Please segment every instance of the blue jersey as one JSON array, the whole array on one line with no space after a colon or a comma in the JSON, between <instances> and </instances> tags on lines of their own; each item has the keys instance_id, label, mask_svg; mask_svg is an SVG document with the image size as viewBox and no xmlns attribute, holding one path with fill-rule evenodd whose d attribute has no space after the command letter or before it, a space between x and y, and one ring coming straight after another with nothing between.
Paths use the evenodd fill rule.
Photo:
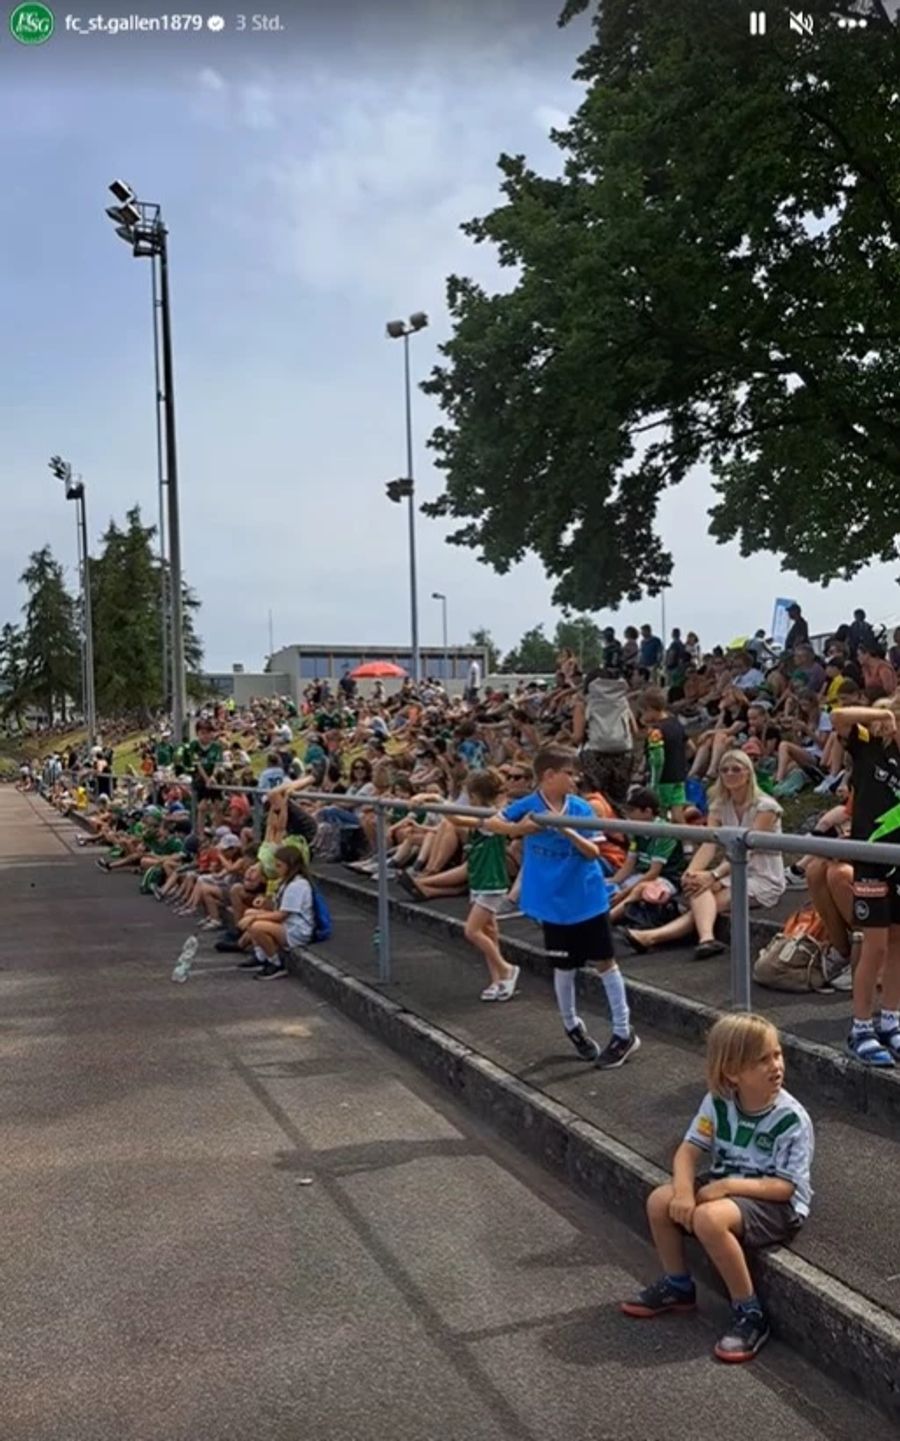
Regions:
<instances>
[{"instance_id":1,"label":"blue jersey","mask_svg":"<svg viewBox=\"0 0 900 1441\"><path fill-rule=\"evenodd\" d=\"M570 840L557 829L543 826L538 833L524 837L524 857L520 905L525 914L539 921L557 924L575 924L609 911L609 900L605 877L599 861L584 858ZM506 821L519 822L528 814L553 812L539 791L506 806L502 814ZM592 807L579 797L568 795L563 814L570 817L596 817ZM586 839L598 839L599 831L584 832Z\"/></svg>"}]
</instances>

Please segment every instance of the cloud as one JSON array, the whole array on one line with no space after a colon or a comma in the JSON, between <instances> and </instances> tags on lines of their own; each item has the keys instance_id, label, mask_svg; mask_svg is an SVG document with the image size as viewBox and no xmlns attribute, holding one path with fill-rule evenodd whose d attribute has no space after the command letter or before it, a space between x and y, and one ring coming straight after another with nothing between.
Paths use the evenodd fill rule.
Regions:
<instances>
[{"instance_id":1,"label":"cloud","mask_svg":"<svg viewBox=\"0 0 900 1441\"><path fill-rule=\"evenodd\" d=\"M558 107L546 104L542 104L534 110L533 117L541 130L546 133L553 129L564 129L568 127L571 115Z\"/></svg>"}]
</instances>

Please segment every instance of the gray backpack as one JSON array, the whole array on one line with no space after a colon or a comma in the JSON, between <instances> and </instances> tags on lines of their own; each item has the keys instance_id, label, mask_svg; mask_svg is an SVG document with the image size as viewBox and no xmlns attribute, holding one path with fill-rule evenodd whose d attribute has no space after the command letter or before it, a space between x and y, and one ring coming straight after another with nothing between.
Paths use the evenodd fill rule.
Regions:
<instances>
[{"instance_id":1,"label":"gray backpack","mask_svg":"<svg viewBox=\"0 0 900 1441\"><path fill-rule=\"evenodd\" d=\"M633 750L633 738L630 720L627 685L623 679L598 676L590 681L586 693L586 722L585 745L587 749L605 754L627 754Z\"/></svg>"}]
</instances>

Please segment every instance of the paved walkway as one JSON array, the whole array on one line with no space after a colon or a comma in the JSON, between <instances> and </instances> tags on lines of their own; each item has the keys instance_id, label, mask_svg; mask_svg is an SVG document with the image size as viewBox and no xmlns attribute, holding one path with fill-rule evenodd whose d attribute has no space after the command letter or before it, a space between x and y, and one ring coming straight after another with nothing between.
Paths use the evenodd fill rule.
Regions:
<instances>
[{"instance_id":1,"label":"paved walkway","mask_svg":"<svg viewBox=\"0 0 900 1441\"><path fill-rule=\"evenodd\" d=\"M206 946L187 986L168 979L186 925L137 893L133 878L103 875L71 843L70 830L38 801L0 787L0 1050L3 1126L0 1384L2 1441L434 1441L534 1441L558 1432L571 1441L638 1436L647 1441L745 1441L748 1426L796 1441L844 1438L862 1428L869 1441L886 1441L891 1431L774 1343L754 1366L725 1371L707 1355L722 1304L707 1296L702 1316L649 1328L621 1321L614 1301L649 1270L648 1250L627 1232L478 1126L411 1068L291 981L258 985Z\"/></svg>"}]
</instances>

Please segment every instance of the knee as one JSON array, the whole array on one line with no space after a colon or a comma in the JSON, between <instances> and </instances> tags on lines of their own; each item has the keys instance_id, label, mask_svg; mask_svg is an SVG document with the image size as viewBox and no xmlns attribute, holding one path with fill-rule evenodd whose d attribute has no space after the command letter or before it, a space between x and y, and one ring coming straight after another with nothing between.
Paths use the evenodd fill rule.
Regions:
<instances>
[{"instance_id":1,"label":"knee","mask_svg":"<svg viewBox=\"0 0 900 1441\"><path fill-rule=\"evenodd\" d=\"M715 1202L706 1202L697 1206L694 1212L692 1223L694 1235L702 1242L714 1240L730 1230L729 1219L720 1206Z\"/></svg>"},{"instance_id":2,"label":"knee","mask_svg":"<svg viewBox=\"0 0 900 1441\"><path fill-rule=\"evenodd\" d=\"M651 1220L668 1217L669 1207L674 1193L672 1184L668 1183L654 1189L647 1199L646 1208L647 1216Z\"/></svg>"}]
</instances>

